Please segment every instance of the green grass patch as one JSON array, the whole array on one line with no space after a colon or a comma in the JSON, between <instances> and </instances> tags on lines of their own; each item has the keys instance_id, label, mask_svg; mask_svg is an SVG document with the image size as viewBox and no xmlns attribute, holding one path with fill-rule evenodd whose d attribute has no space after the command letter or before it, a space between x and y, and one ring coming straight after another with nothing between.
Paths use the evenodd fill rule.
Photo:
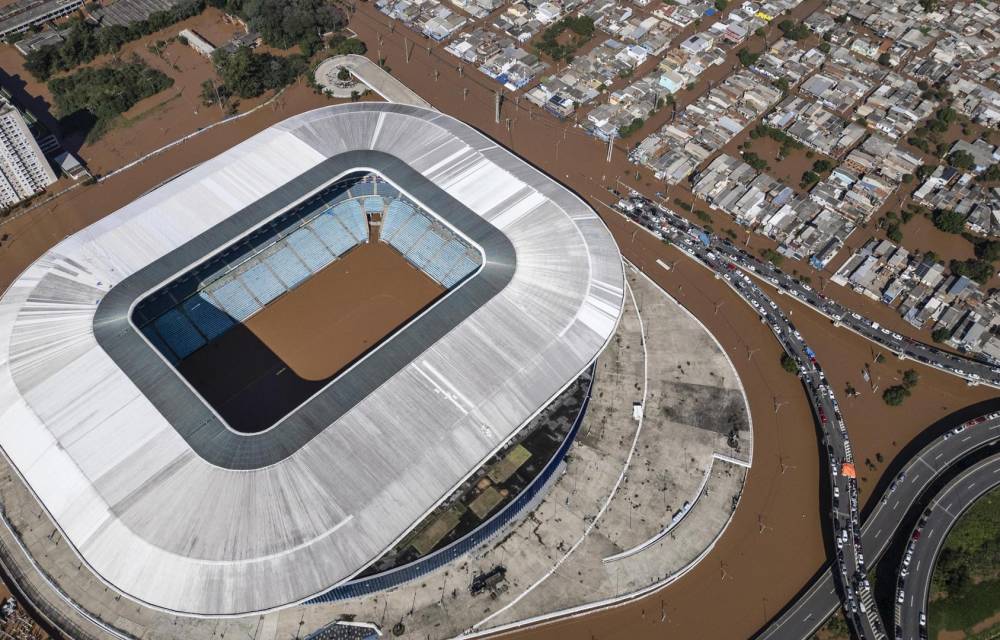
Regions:
<instances>
[{"instance_id":1,"label":"green grass patch","mask_svg":"<svg viewBox=\"0 0 1000 640\"><path fill-rule=\"evenodd\" d=\"M929 637L935 639L942 630L961 630L970 635L974 626L1000 612L1000 579L981 582L971 586L958 596L951 596L931 603L928 613Z\"/></svg>"}]
</instances>

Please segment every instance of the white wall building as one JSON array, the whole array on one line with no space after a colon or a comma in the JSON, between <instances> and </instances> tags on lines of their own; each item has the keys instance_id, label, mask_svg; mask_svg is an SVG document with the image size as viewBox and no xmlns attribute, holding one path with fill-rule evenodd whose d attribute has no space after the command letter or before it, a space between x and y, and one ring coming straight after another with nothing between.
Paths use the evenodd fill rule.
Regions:
<instances>
[{"instance_id":1,"label":"white wall building","mask_svg":"<svg viewBox=\"0 0 1000 640\"><path fill-rule=\"evenodd\" d=\"M26 124L20 112L7 101L0 98L0 206L9 207L44 190L47 186L55 182L57 178Z\"/></svg>"}]
</instances>

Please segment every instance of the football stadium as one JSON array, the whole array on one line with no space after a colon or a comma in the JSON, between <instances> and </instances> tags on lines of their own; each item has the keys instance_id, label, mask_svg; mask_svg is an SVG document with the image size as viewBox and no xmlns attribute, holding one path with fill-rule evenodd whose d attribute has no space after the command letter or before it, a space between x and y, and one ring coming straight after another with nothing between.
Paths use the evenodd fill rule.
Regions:
<instances>
[{"instance_id":1,"label":"football stadium","mask_svg":"<svg viewBox=\"0 0 1000 640\"><path fill-rule=\"evenodd\" d=\"M190 170L54 246L20 275L0 299L0 448L79 557L102 581L127 597L155 608L195 616L233 616L365 594L410 581L479 545L527 510L559 469L588 403L591 366L615 333L626 294L622 260L613 238L596 213L572 193L471 127L428 108L384 103L356 103L323 108L291 117Z\"/></svg>"}]
</instances>

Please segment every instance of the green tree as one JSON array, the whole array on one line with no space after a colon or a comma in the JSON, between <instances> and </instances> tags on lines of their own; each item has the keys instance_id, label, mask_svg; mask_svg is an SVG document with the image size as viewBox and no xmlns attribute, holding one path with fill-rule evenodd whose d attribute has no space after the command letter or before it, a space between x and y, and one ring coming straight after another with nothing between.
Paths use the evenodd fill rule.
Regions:
<instances>
[{"instance_id":1,"label":"green tree","mask_svg":"<svg viewBox=\"0 0 1000 640\"><path fill-rule=\"evenodd\" d=\"M911 393L909 389L902 385L895 385L886 389L883 393L883 401L890 406L900 406Z\"/></svg>"},{"instance_id":2,"label":"green tree","mask_svg":"<svg viewBox=\"0 0 1000 640\"><path fill-rule=\"evenodd\" d=\"M976 259L970 259L964 261L952 260L950 264L951 271L955 274L969 278L980 284L986 284L990 279L994 272L993 265L989 262Z\"/></svg>"},{"instance_id":3,"label":"green tree","mask_svg":"<svg viewBox=\"0 0 1000 640\"><path fill-rule=\"evenodd\" d=\"M346 24L346 17L343 12L337 5L321 0L210 0L210 4L241 16L257 31L268 44L282 49L286 49L298 44L303 46L304 53L308 55L319 43L319 34L338 30Z\"/></svg>"},{"instance_id":4,"label":"green tree","mask_svg":"<svg viewBox=\"0 0 1000 640\"><path fill-rule=\"evenodd\" d=\"M266 53L255 53L246 47L241 47L231 54L218 49L212 56L224 84L231 93L242 98L250 98L258 96L268 90L275 89L291 84L306 68L304 57L296 55L281 57Z\"/></svg>"},{"instance_id":5,"label":"green tree","mask_svg":"<svg viewBox=\"0 0 1000 640\"><path fill-rule=\"evenodd\" d=\"M951 338L953 332L949 329L945 327L938 327L932 331L931 335L932 339L936 342L942 343L946 341Z\"/></svg>"},{"instance_id":6,"label":"green tree","mask_svg":"<svg viewBox=\"0 0 1000 640\"><path fill-rule=\"evenodd\" d=\"M975 159L969 152L958 150L948 154L947 161L950 166L965 170L971 170L975 165Z\"/></svg>"},{"instance_id":7,"label":"green tree","mask_svg":"<svg viewBox=\"0 0 1000 640\"><path fill-rule=\"evenodd\" d=\"M67 124L80 113L89 113L91 125L87 135L92 140L101 136L110 127L114 120L141 100L172 86L173 80L158 70L151 68L137 56L130 62L118 62L95 68L85 68L70 75L53 79L48 85L58 112Z\"/></svg>"},{"instance_id":8,"label":"green tree","mask_svg":"<svg viewBox=\"0 0 1000 640\"><path fill-rule=\"evenodd\" d=\"M728 6L728 0L715 0L714 5L716 9L721 12L725 10Z\"/></svg>"},{"instance_id":9,"label":"green tree","mask_svg":"<svg viewBox=\"0 0 1000 640\"><path fill-rule=\"evenodd\" d=\"M935 209L932 214L932 222L936 228L947 233L960 234L964 228L965 217L951 209Z\"/></svg>"},{"instance_id":10,"label":"green tree","mask_svg":"<svg viewBox=\"0 0 1000 640\"><path fill-rule=\"evenodd\" d=\"M903 385L909 389L911 389L916 386L919 381L919 375L915 370L911 368L904 371L903 376Z\"/></svg>"},{"instance_id":11,"label":"green tree","mask_svg":"<svg viewBox=\"0 0 1000 640\"><path fill-rule=\"evenodd\" d=\"M745 48L739 50L737 55L740 62L744 67L749 67L756 63L760 56L760 53L752 53Z\"/></svg>"},{"instance_id":12,"label":"green tree","mask_svg":"<svg viewBox=\"0 0 1000 640\"><path fill-rule=\"evenodd\" d=\"M788 372L794 374L798 373L798 365L793 357L786 353L782 353L780 360L780 363L783 369Z\"/></svg>"},{"instance_id":13,"label":"green tree","mask_svg":"<svg viewBox=\"0 0 1000 640\"><path fill-rule=\"evenodd\" d=\"M327 46L333 55L346 55L350 54L363 55L367 52L367 48L364 42L356 38L349 38L340 34L338 34L331 37L327 42Z\"/></svg>"},{"instance_id":14,"label":"green tree","mask_svg":"<svg viewBox=\"0 0 1000 640\"><path fill-rule=\"evenodd\" d=\"M811 34L810 29L805 25L801 23L797 23L789 19L781 21L778 25L779 30L781 31L786 38L797 41L808 38Z\"/></svg>"}]
</instances>

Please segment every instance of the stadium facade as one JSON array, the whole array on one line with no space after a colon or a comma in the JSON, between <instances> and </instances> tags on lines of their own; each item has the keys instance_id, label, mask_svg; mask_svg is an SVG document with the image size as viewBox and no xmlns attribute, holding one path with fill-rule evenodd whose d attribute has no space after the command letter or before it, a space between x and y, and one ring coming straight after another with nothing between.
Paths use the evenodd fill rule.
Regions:
<instances>
[{"instance_id":1,"label":"stadium facade","mask_svg":"<svg viewBox=\"0 0 1000 640\"><path fill-rule=\"evenodd\" d=\"M412 106L365 103L324 108L290 118L180 176L55 246L25 271L0 298L0 447L84 562L104 581L127 596L153 607L190 615L222 616L267 611L307 600L349 580L395 544L595 360L614 334L625 300L621 255L601 219L573 194L465 124L434 111ZM169 356L135 308L163 290L179 305L209 285L200 274L195 287L178 284L343 177L357 173L376 176L481 253L480 258L436 303L270 428L248 435L231 428L177 372Z\"/></svg>"}]
</instances>

